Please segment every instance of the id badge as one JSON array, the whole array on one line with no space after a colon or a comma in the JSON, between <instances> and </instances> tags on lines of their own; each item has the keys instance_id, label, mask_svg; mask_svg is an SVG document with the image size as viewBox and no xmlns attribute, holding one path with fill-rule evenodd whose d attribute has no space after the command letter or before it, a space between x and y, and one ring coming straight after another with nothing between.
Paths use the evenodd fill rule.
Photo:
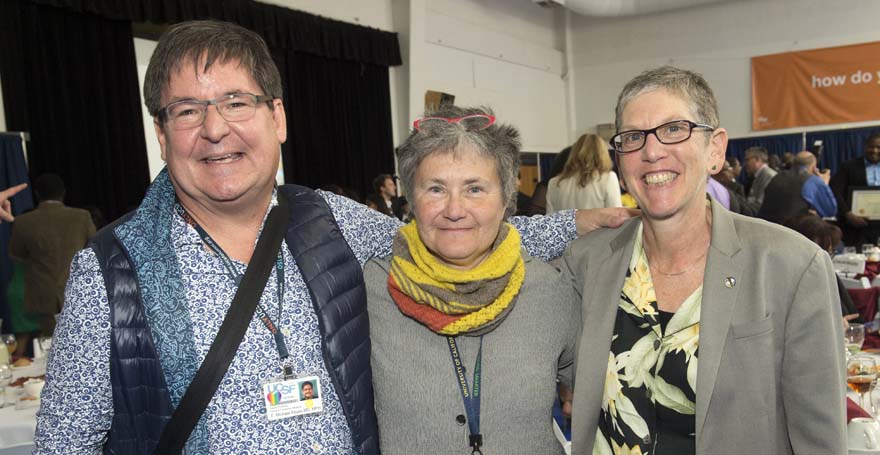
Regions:
<instances>
[{"instance_id":1,"label":"id badge","mask_svg":"<svg viewBox=\"0 0 880 455\"><path fill-rule=\"evenodd\" d=\"M268 420L272 421L302 415L314 414L323 412L322 394L319 376L310 375L293 378L289 377L272 379L262 384L262 394Z\"/></svg>"}]
</instances>

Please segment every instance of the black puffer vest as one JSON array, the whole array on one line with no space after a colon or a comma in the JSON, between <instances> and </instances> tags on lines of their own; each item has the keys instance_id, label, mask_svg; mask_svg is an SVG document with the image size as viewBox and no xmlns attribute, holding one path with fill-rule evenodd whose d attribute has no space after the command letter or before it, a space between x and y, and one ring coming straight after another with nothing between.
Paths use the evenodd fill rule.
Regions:
<instances>
[{"instance_id":1,"label":"black puffer vest","mask_svg":"<svg viewBox=\"0 0 880 455\"><path fill-rule=\"evenodd\" d=\"M286 184L278 189L288 197L290 209L285 241L298 266L307 285L318 318L325 364L339 397L357 449L363 455L379 454L377 421L374 409L366 296L361 267L344 238L328 206L321 196L308 188ZM105 282L110 305L110 318L112 327L110 368L113 393L114 415L104 453L121 454L151 454L174 410L143 306L140 300L137 277L123 246L114 234L114 228L130 219L130 214L98 232L91 245L98 259Z\"/></svg>"}]
</instances>

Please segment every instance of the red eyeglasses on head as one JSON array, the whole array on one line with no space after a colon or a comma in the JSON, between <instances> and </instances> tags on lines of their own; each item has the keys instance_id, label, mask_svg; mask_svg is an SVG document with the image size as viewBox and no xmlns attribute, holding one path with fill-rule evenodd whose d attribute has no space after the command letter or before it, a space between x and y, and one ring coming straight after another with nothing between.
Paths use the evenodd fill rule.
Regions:
<instances>
[{"instance_id":1,"label":"red eyeglasses on head","mask_svg":"<svg viewBox=\"0 0 880 455\"><path fill-rule=\"evenodd\" d=\"M415 120L413 124L414 129L421 132L435 128L442 127L451 124L456 124L461 126L467 131L479 131L485 129L494 124L495 120L495 116L491 115L477 114L473 114L460 117L449 118L439 117L427 117Z\"/></svg>"}]
</instances>

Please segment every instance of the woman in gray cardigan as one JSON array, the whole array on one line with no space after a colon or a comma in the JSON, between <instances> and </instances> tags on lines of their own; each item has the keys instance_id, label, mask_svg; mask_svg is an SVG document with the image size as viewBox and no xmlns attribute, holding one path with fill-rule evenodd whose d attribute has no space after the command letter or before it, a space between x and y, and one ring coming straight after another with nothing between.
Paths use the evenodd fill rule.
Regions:
<instances>
[{"instance_id":1,"label":"woman in gray cardigan","mask_svg":"<svg viewBox=\"0 0 880 455\"><path fill-rule=\"evenodd\" d=\"M372 346L371 361L382 452L387 455L471 453L476 450L500 454L561 454L563 449L553 434L551 413L558 381L571 386L575 343L580 329L579 301L570 281L550 266L522 252L518 232L503 220L514 211L519 147L518 133L512 128L494 124L494 116L485 110L444 107L414 124L415 130L398 151L402 185L413 207L415 220L401 229L394 241L392 257L369 262L365 268Z\"/></svg>"}]
</instances>

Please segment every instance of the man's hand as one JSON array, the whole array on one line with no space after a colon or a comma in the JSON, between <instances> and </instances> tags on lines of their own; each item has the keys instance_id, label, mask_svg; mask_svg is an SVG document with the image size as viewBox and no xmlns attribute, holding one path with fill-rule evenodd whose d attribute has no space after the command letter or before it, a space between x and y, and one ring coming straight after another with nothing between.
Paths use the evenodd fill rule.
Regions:
<instances>
[{"instance_id":1,"label":"man's hand","mask_svg":"<svg viewBox=\"0 0 880 455\"><path fill-rule=\"evenodd\" d=\"M827 186L830 183L831 173L830 169L823 169L825 170L821 170L821 171L817 170L817 174L823 181Z\"/></svg>"},{"instance_id":2,"label":"man's hand","mask_svg":"<svg viewBox=\"0 0 880 455\"><path fill-rule=\"evenodd\" d=\"M27 183L23 183L9 188L0 192L0 219L4 220L11 223L14 219L9 199L27 187Z\"/></svg>"},{"instance_id":3,"label":"man's hand","mask_svg":"<svg viewBox=\"0 0 880 455\"><path fill-rule=\"evenodd\" d=\"M843 318L843 328L845 329L849 327L849 321L853 320L861 316L857 313L854 314L844 315Z\"/></svg>"},{"instance_id":4,"label":"man's hand","mask_svg":"<svg viewBox=\"0 0 880 455\"><path fill-rule=\"evenodd\" d=\"M624 208L603 208L601 209L577 210L576 215L577 234L581 236L599 228L615 228L620 226L623 222L632 217L640 215L640 210Z\"/></svg>"},{"instance_id":5,"label":"man's hand","mask_svg":"<svg viewBox=\"0 0 880 455\"><path fill-rule=\"evenodd\" d=\"M867 226L867 219L863 217L857 215L852 212L847 212L845 215L846 221L851 225L855 227L859 227L859 228Z\"/></svg>"}]
</instances>

